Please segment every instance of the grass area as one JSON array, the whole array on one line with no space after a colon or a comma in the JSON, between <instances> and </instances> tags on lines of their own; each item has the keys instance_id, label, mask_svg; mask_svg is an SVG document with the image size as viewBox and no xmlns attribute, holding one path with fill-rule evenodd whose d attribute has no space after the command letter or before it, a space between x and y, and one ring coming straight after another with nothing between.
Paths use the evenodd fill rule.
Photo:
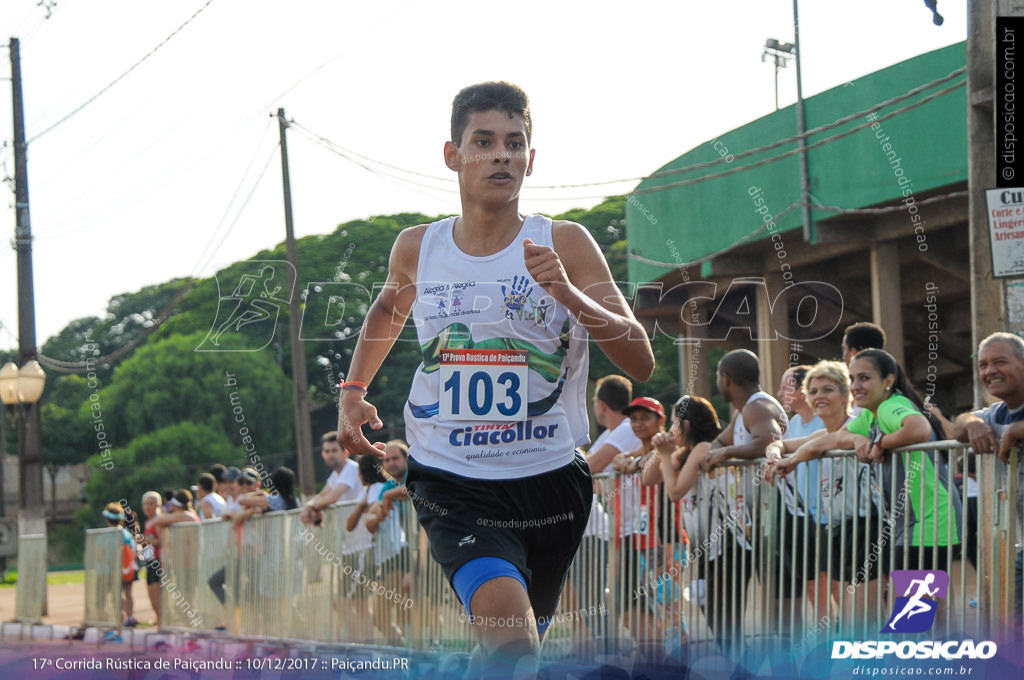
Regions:
<instances>
[{"instance_id":1,"label":"grass area","mask_svg":"<svg viewBox=\"0 0 1024 680\"><path fill-rule=\"evenodd\" d=\"M48 585L59 585L84 583L84 570L77 570L75 571L50 571L47 575L47 581ZM15 587L17 580L17 571L12 569L6 572L4 579L0 583L0 588L5 587Z\"/></svg>"}]
</instances>

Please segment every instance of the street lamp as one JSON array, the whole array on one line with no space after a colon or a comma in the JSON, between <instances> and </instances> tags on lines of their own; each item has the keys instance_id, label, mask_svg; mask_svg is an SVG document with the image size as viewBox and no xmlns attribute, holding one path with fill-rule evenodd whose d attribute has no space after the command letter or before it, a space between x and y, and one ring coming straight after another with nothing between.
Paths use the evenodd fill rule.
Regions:
<instances>
[{"instance_id":1,"label":"street lamp","mask_svg":"<svg viewBox=\"0 0 1024 680\"><path fill-rule=\"evenodd\" d=\"M19 504L23 518L35 526L25 528L18 533L45 533L45 520L42 514L42 498L26 498L26 491L35 494L37 488L41 494L41 478L39 485L31 484L26 485L26 474L31 474L33 467L27 463L41 460L41 443L38 428L33 426L39 419L34 417L45 386L45 374L38 362L33 360L28 362L19 370L12 361L0 368L0 401L7 406L19 408ZM0 499L0 517L3 512L2 499ZM2 476L0 476L0 488L2 488ZM31 512L26 513L27 507Z\"/></svg>"},{"instance_id":2,"label":"street lamp","mask_svg":"<svg viewBox=\"0 0 1024 680\"><path fill-rule=\"evenodd\" d=\"M0 369L0 399L5 405L26 404L33 404L38 402L42 395L45 384L45 373L37 361L28 362L19 370L14 362L9 362Z\"/></svg>"},{"instance_id":3,"label":"street lamp","mask_svg":"<svg viewBox=\"0 0 1024 680\"><path fill-rule=\"evenodd\" d=\"M766 40L762 55L762 64L766 61L768 57L772 58L774 63L775 85L775 109L779 110L778 87L778 74L780 69L786 67L787 62L795 56L796 52L796 48L795 44L780 42L772 37Z\"/></svg>"}]
</instances>

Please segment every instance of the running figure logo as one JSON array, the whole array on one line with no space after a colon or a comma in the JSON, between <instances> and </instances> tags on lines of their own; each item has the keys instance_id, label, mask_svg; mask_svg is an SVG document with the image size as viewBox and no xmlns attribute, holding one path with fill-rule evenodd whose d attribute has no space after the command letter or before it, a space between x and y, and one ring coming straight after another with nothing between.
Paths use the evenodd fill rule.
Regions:
<instances>
[{"instance_id":1,"label":"running figure logo","mask_svg":"<svg viewBox=\"0 0 1024 680\"><path fill-rule=\"evenodd\" d=\"M898 570L891 573L896 594L903 592L903 596L896 596L891 618L880 632L887 633L919 633L928 630L934 622L938 598L947 598L949 579L947 572L940 570Z\"/></svg>"},{"instance_id":2,"label":"running figure logo","mask_svg":"<svg viewBox=\"0 0 1024 680\"><path fill-rule=\"evenodd\" d=\"M219 294L216 316L207 335L195 351L221 352L228 351L258 351L268 346L272 341L280 311L288 302L290 294L281 292L287 284L286 275L290 264L285 261L252 261L245 263L248 269L240 276L230 295ZM220 276L216 276L218 289L222 290ZM229 337L232 342L223 344Z\"/></svg>"}]
</instances>

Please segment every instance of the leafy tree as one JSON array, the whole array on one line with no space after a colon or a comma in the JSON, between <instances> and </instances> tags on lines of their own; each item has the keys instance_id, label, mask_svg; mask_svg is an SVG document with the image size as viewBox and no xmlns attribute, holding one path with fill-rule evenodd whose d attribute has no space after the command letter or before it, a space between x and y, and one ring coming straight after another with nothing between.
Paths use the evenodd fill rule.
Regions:
<instances>
[{"instance_id":1,"label":"leafy tree","mask_svg":"<svg viewBox=\"0 0 1024 680\"><path fill-rule=\"evenodd\" d=\"M56 512L56 477L61 467L85 462L90 454L95 450L95 440L91 437L92 429L89 422L80 417L79 404L88 403L91 390L85 377L65 374L49 379L40 408L40 416L42 424L41 439L44 465L50 476L52 505Z\"/></svg>"},{"instance_id":2,"label":"leafy tree","mask_svg":"<svg viewBox=\"0 0 1024 680\"><path fill-rule=\"evenodd\" d=\"M139 436L182 422L206 423L215 428L236 446L250 445L263 452L287 451L294 445L290 384L277 367L270 352L195 352L205 334L196 333L189 335L179 335L143 345L110 376L98 376L99 381L108 383L100 390L96 402L82 403L79 417L96 421L94 404L99 403L102 427L113 447L124 446ZM253 442L243 441L248 435Z\"/></svg>"},{"instance_id":3,"label":"leafy tree","mask_svg":"<svg viewBox=\"0 0 1024 680\"><path fill-rule=\"evenodd\" d=\"M89 460L89 477L85 488L88 510L76 512L76 519L87 526L104 526L100 514L105 504L123 500L141 518L141 495L150 490L161 491L166 488L187 488L214 461L232 465L244 464L244 452L232 444L226 434L210 423L179 422L136 437L125 446L114 449L108 458L96 453Z\"/></svg>"}]
</instances>

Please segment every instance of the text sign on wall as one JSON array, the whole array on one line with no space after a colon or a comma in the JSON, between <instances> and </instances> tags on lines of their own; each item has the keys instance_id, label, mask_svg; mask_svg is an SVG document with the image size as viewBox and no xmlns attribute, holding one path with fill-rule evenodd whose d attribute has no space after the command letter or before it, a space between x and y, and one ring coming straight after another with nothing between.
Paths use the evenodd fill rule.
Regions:
<instances>
[{"instance_id":1,"label":"text sign on wall","mask_svg":"<svg viewBox=\"0 0 1024 680\"><path fill-rule=\"evenodd\" d=\"M1018 276L1024 275L1024 188L992 189L986 192L993 267L993 275L997 277Z\"/></svg>"}]
</instances>

